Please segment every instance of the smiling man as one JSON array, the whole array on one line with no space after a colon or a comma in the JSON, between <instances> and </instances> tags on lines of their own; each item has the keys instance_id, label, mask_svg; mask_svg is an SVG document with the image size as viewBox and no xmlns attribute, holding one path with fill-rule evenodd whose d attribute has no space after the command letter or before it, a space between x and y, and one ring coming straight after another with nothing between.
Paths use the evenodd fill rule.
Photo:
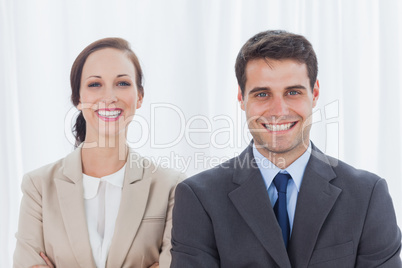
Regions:
<instances>
[{"instance_id":1,"label":"smiling man","mask_svg":"<svg viewBox=\"0 0 402 268\"><path fill-rule=\"evenodd\" d=\"M307 65L293 59L281 59L257 58L249 61L246 68L245 73L246 81L242 82L243 86L239 86L238 99L241 104L241 108L245 110L249 128L252 133L255 144L263 155L273 163L277 165L274 159L281 157L286 160L284 163L285 167L292 163L306 151L309 141L309 134L311 126L311 120L312 108L315 107L319 94L319 90L318 81L313 84L311 88L307 72ZM274 154L276 158L271 158Z\"/></svg>"},{"instance_id":2,"label":"smiling man","mask_svg":"<svg viewBox=\"0 0 402 268\"><path fill-rule=\"evenodd\" d=\"M356 169L319 151L310 140L311 116L319 96L318 67L316 56L311 44L302 36L282 31L265 31L250 38L239 52L235 67L239 88L238 97L241 107L245 112L253 141L240 155L216 167L189 178L177 186L173 216L172 243L172 268L259 267L329 267L402 267L400 258L401 234L396 222L395 213L385 180L372 173Z\"/></svg>"}]
</instances>

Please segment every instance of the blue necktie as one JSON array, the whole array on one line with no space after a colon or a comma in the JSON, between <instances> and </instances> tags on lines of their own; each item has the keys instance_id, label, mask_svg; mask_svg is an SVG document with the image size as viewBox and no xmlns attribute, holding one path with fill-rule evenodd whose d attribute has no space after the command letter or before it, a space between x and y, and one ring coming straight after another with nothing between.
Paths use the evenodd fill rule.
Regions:
<instances>
[{"instance_id":1,"label":"blue necktie","mask_svg":"<svg viewBox=\"0 0 402 268\"><path fill-rule=\"evenodd\" d=\"M290 232L290 227L288 215L287 210L287 200L286 196L288 180L292 177L289 174L279 173L274 177L274 184L277 189L278 193L278 198L274 206L274 211L279 224L282 230L282 234L286 249L287 248Z\"/></svg>"}]
</instances>

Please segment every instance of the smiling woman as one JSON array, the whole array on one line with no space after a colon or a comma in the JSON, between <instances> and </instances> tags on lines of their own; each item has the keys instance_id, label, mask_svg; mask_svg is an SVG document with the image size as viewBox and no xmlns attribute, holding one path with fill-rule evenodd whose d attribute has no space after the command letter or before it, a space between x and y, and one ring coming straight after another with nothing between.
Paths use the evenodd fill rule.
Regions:
<instances>
[{"instance_id":1,"label":"smiling woman","mask_svg":"<svg viewBox=\"0 0 402 268\"><path fill-rule=\"evenodd\" d=\"M127 128L137 109L141 107L144 94L142 83L142 72L138 59L125 40L118 38L105 38L92 43L81 52L73 64L71 72L72 102L81 111L74 127L76 142L76 150L61 160L26 174L22 184L23 196L21 204L17 241L14 257L14 267L93 267L170 267L170 241L171 219L175 187L185 177L178 172L157 167L148 160L139 156L126 146Z\"/></svg>"},{"instance_id":2,"label":"smiling woman","mask_svg":"<svg viewBox=\"0 0 402 268\"><path fill-rule=\"evenodd\" d=\"M126 52L113 48L106 48L92 53L88 57L83 67L80 86L79 97L79 101L77 108L81 111L86 123L86 134L85 138L86 144L91 144L90 146L103 144L106 146L117 144L121 152L124 151L127 132L127 125L131 122L137 108L141 107L143 96L143 92L142 85L135 82L135 77L142 76L141 72L136 74L133 61L139 62L135 57L132 61L127 57ZM72 77L73 80L79 77Z\"/></svg>"},{"instance_id":3,"label":"smiling woman","mask_svg":"<svg viewBox=\"0 0 402 268\"><path fill-rule=\"evenodd\" d=\"M95 112L100 110L100 114L103 114L104 121L107 121L106 114L109 111L119 110L121 109L114 107L118 95L123 98L130 97L131 101L136 96L137 103L127 120L128 124L135 112L135 108L140 108L144 94L144 90L142 85L143 73L137 57L132 51L125 40L116 38L107 38L95 42L84 49L78 56L73 64L70 77L72 90L72 94L71 98L72 102L81 112L79 115L75 126L76 146L83 142L86 137L86 120L83 115L86 109L91 109ZM119 93L119 88L122 89L123 93ZM109 103L111 107L106 108Z\"/></svg>"}]
</instances>

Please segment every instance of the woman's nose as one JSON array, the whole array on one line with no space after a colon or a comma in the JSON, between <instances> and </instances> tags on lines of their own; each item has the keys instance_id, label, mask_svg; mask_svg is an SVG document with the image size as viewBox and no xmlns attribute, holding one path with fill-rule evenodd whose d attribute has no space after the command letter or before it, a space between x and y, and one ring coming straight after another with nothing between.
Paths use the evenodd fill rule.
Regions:
<instances>
[{"instance_id":1,"label":"woman's nose","mask_svg":"<svg viewBox=\"0 0 402 268\"><path fill-rule=\"evenodd\" d=\"M106 105L106 107L113 103L117 102L117 98L114 90L109 88L110 89L106 89L105 95L103 97L101 101L102 102Z\"/></svg>"}]
</instances>

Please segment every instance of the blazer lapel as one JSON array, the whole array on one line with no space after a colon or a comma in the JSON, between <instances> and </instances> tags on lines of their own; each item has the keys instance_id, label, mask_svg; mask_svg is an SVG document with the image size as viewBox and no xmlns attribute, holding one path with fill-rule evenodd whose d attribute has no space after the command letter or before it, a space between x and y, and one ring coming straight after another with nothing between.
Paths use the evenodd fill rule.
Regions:
<instances>
[{"instance_id":1,"label":"blazer lapel","mask_svg":"<svg viewBox=\"0 0 402 268\"><path fill-rule=\"evenodd\" d=\"M307 267L320 231L323 224L342 190L329 183L336 176L329 162L328 158L313 145L312 154L306 168L298 197L293 228L288 250L290 259L293 267Z\"/></svg>"},{"instance_id":2,"label":"blazer lapel","mask_svg":"<svg viewBox=\"0 0 402 268\"><path fill-rule=\"evenodd\" d=\"M229 193L229 197L240 214L266 250L278 265L279 267L290 268L291 266L283 240L280 228L272 208L263 178L254 159L252 152L251 144L236 160L237 161L234 175L233 182L241 185L233 191Z\"/></svg>"},{"instance_id":3,"label":"blazer lapel","mask_svg":"<svg viewBox=\"0 0 402 268\"><path fill-rule=\"evenodd\" d=\"M63 172L64 178L55 178L55 183L59 200L61 213L71 247L79 264L83 268L95 267L89 237L87 226L83 195L82 173L81 154L81 148L78 148L64 159L64 168Z\"/></svg>"},{"instance_id":4,"label":"blazer lapel","mask_svg":"<svg viewBox=\"0 0 402 268\"><path fill-rule=\"evenodd\" d=\"M130 150L126 168L124 185L123 185L121 202L116 222L115 229L108 255L107 263L106 267L122 267L125 259L130 249L142 221L148 199L149 191L152 179L150 178L145 179L143 159L137 154Z\"/></svg>"}]
</instances>

